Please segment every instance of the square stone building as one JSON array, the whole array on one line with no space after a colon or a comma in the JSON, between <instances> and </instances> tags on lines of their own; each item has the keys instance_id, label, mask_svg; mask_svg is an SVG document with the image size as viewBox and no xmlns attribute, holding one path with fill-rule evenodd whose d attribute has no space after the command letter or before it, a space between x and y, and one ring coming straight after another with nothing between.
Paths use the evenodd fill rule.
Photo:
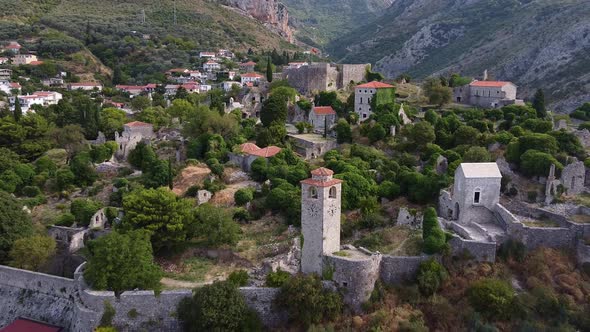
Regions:
<instances>
[{"instance_id":1,"label":"square stone building","mask_svg":"<svg viewBox=\"0 0 590 332\"><path fill-rule=\"evenodd\" d=\"M482 212L482 208L492 212L499 201L502 176L496 162L492 163L462 163L455 172L454 183L452 194L452 211L449 211L452 219L460 224L467 224L479 220L482 215L488 215Z\"/></svg>"}]
</instances>

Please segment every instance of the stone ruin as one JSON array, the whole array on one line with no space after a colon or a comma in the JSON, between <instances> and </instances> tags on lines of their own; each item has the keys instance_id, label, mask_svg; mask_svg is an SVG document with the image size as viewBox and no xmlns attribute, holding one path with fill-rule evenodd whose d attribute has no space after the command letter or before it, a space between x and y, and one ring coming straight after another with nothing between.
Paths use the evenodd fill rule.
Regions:
<instances>
[{"instance_id":1,"label":"stone ruin","mask_svg":"<svg viewBox=\"0 0 590 332\"><path fill-rule=\"evenodd\" d=\"M561 172L561 176L559 180L556 179L555 174L555 164L551 165L545 185L545 204L551 204L554 197L560 193L560 186L562 187L565 194L570 195L579 195L587 190L588 180L587 176L588 171L585 166L584 162L580 161L573 157L573 162L565 166Z\"/></svg>"}]
</instances>

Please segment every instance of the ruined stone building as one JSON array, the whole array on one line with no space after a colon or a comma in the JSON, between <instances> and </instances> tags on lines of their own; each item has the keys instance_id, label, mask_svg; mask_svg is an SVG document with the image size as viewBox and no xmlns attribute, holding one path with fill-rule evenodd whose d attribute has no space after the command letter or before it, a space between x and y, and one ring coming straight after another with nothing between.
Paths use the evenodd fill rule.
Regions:
<instances>
[{"instance_id":1,"label":"ruined stone building","mask_svg":"<svg viewBox=\"0 0 590 332\"><path fill-rule=\"evenodd\" d=\"M283 78L287 80L291 86L298 90L299 93L306 95L319 91L333 91L347 87L352 82L360 82L365 80L367 67L371 64L341 64L319 63L314 63L304 66L297 66L284 68L283 73Z\"/></svg>"},{"instance_id":2,"label":"ruined stone building","mask_svg":"<svg viewBox=\"0 0 590 332\"><path fill-rule=\"evenodd\" d=\"M524 101L516 98L517 90L517 86L511 82L501 81L479 81L475 80L469 84L453 88L453 100L458 103L460 103L487 108L497 108L513 104L520 105L524 105Z\"/></svg>"},{"instance_id":3,"label":"ruined stone building","mask_svg":"<svg viewBox=\"0 0 590 332\"><path fill-rule=\"evenodd\" d=\"M359 121L364 121L368 119L372 113L372 106L371 102L377 92L378 88L379 89L395 88L392 85L376 81L367 83L356 86L355 91L355 111L359 116Z\"/></svg>"},{"instance_id":4,"label":"ruined stone building","mask_svg":"<svg viewBox=\"0 0 590 332\"><path fill-rule=\"evenodd\" d=\"M324 134L326 128L329 131L335 125L336 119L336 113L331 106L315 106L310 112L308 118L309 122L313 127L314 132L320 134Z\"/></svg>"},{"instance_id":5,"label":"ruined stone building","mask_svg":"<svg viewBox=\"0 0 590 332\"><path fill-rule=\"evenodd\" d=\"M115 140L118 145L118 149L115 154L116 158L122 160L126 160L130 152L135 148L138 143L144 140L148 141L155 137L152 124L142 122L138 121L134 121L124 125L124 128L121 134L115 131Z\"/></svg>"},{"instance_id":6,"label":"ruined stone building","mask_svg":"<svg viewBox=\"0 0 590 332\"><path fill-rule=\"evenodd\" d=\"M230 163L239 167L246 172L250 172L251 168L251 165L256 159L261 158L268 159L272 157L281 152L281 148L274 146L269 146L265 148L259 148L256 144L252 143L245 143L240 145L237 151L229 153L229 161Z\"/></svg>"}]
</instances>

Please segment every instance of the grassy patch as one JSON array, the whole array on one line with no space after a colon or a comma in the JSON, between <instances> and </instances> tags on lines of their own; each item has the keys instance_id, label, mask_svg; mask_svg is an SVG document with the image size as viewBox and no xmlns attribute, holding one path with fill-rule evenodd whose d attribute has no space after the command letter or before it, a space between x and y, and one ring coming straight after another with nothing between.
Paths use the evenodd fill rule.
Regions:
<instances>
[{"instance_id":1,"label":"grassy patch","mask_svg":"<svg viewBox=\"0 0 590 332\"><path fill-rule=\"evenodd\" d=\"M344 251L337 251L339 252L334 252L333 255L343 257L348 257L349 255L350 254Z\"/></svg>"},{"instance_id":2,"label":"grassy patch","mask_svg":"<svg viewBox=\"0 0 590 332\"><path fill-rule=\"evenodd\" d=\"M421 252L422 243L421 230L412 230L411 228L404 226L393 226L377 230L371 233L365 235L359 240L354 243L357 246L361 246L373 251L378 251L385 254L390 254L394 255L407 256L419 255Z\"/></svg>"},{"instance_id":3,"label":"grassy patch","mask_svg":"<svg viewBox=\"0 0 590 332\"><path fill-rule=\"evenodd\" d=\"M170 273L172 272L166 272L166 277L178 280L197 282L202 282L206 280L207 274L211 271L214 266L214 262L210 260L205 258L196 257L192 257L185 260L181 265L180 272Z\"/></svg>"},{"instance_id":4,"label":"grassy patch","mask_svg":"<svg viewBox=\"0 0 590 332\"><path fill-rule=\"evenodd\" d=\"M536 220L529 219L523 220L522 223L527 226L532 227L560 227L560 224L552 220L545 218Z\"/></svg>"}]
</instances>

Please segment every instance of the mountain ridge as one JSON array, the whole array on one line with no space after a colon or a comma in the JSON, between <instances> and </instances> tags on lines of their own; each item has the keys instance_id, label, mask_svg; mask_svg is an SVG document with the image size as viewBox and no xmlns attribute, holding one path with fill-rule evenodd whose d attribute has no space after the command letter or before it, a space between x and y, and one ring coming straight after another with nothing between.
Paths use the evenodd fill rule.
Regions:
<instances>
[{"instance_id":1,"label":"mountain ridge","mask_svg":"<svg viewBox=\"0 0 590 332\"><path fill-rule=\"evenodd\" d=\"M396 0L385 14L373 22L333 41L327 46L327 50L336 58L343 62L369 61L375 64L375 68L389 76L397 76L405 71L418 78L460 71L463 75L478 76L486 69L498 78L512 81L521 86L519 94L530 98L536 88L544 88L549 100L558 111L568 111L580 105L582 101L590 99L590 62L584 54L590 52L590 5L566 0L554 1L537 0L525 2L510 0Z\"/></svg>"}]
</instances>

